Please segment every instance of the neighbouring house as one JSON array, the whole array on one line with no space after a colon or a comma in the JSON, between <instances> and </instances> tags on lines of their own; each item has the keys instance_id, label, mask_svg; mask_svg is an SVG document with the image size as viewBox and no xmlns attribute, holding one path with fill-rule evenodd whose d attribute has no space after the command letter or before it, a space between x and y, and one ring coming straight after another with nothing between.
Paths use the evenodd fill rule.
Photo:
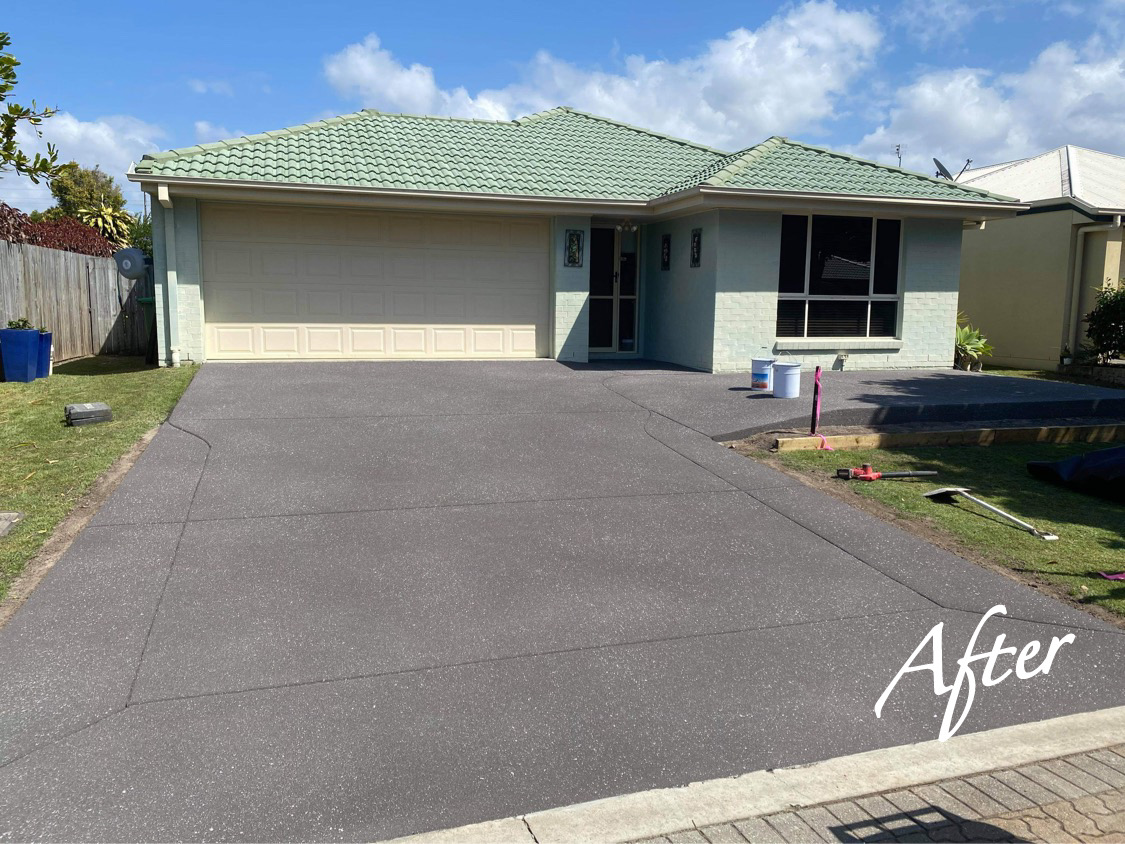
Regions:
<instances>
[{"instance_id":1,"label":"neighbouring house","mask_svg":"<svg viewBox=\"0 0 1125 844\"><path fill-rule=\"evenodd\" d=\"M565 108L504 122L397 115L368 111L243 138L147 155L127 175L154 197L153 229L162 360L190 360L551 357L563 361L643 357L710 371L746 370L752 356L782 354L831 367L844 354L849 368L928 367L951 365L963 224L1010 217L1021 207L1004 197L777 137L734 154Z\"/></svg>"},{"instance_id":2,"label":"neighbouring house","mask_svg":"<svg viewBox=\"0 0 1125 844\"><path fill-rule=\"evenodd\" d=\"M1069 145L1030 158L972 169L962 175L958 183L1015 197L1028 206L1013 218L993 221L964 233L960 308L995 348L994 360L1003 365L1054 369L1065 354L1077 352L1085 338L1084 317L1091 310L1098 292L1106 286L1117 287L1125 273L1122 249L1122 215L1125 211L1125 158Z\"/></svg>"}]
</instances>

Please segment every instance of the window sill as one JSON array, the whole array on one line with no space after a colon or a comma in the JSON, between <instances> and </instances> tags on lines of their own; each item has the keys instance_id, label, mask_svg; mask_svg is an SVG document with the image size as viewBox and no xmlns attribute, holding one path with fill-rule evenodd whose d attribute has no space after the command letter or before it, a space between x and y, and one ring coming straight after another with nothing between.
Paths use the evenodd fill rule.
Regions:
<instances>
[{"instance_id":1,"label":"window sill","mask_svg":"<svg viewBox=\"0 0 1125 844\"><path fill-rule=\"evenodd\" d=\"M873 350L901 350L905 344L901 339L893 338L870 338L845 337L841 338L775 338L775 349L779 351L799 350L820 351L838 351L843 352Z\"/></svg>"}]
</instances>

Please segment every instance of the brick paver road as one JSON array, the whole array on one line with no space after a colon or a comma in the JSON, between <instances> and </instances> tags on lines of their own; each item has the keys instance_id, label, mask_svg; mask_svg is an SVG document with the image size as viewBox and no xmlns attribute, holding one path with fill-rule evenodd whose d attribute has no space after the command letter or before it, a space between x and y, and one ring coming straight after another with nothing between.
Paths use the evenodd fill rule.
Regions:
<instances>
[{"instance_id":1,"label":"brick paver road","mask_svg":"<svg viewBox=\"0 0 1125 844\"><path fill-rule=\"evenodd\" d=\"M952 842L970 841L1069 842L1125 842L1125 744L1105 749L959 779L948 780L907 789L675 833L641 842L697 842L701 844L788 844L847 841Z\"/></svg>"}]
</instances>

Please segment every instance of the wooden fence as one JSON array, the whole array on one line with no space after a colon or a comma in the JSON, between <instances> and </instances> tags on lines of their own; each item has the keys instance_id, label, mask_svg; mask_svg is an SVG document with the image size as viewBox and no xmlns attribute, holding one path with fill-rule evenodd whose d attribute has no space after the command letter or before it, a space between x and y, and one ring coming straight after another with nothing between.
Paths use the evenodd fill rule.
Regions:
<instances>
[{"instance_id":1,"label":"wooden fence","mask_svg":"<svg viewBox=\"0 0 1125 844\"><path fill-rule=\"evenodd\" d=\"M152 296L152 278L128 280L120 276L113 258L96 257L37 246L0 241L0 328L10 320L26 317L36 327L42 326L52 331L55 360L61 361L94 354L140 355L145 353L148 336L147 320L137 297Z\"/></svg>"}]
</instances>

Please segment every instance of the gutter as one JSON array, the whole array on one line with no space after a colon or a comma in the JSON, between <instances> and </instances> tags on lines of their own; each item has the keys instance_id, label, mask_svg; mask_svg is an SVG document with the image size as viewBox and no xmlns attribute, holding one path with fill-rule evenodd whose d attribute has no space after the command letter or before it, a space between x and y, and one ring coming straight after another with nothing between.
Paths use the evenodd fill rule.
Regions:
<instances>
[{"instance_id":1,"label":"gutter","mask_svg":"<svg viewBox=\"0 0 1125 844\"><path fill-rule=\"evenodd\" d=\"M224 179L202 179L179 176L150 177L130 167L126 178L141 185L157 183L165 189L171 186L199 189L228 189L269 191L377 199L431 202L439 201L516 204L526 206L540 205L552 213L579 213L587 211L593 214L619 213L632 215L655 216L665 212L667 207L695 200L740 200L742 205L760 204L764 207L772 207L796 200L801 202L854 203L866 205L902 206L910 208L984 212L990 217L1013 215L1030 207L1014 201L932 200L893 196L871 196L837 193L751 190L716 186L698 186L648 200L641 200L474 193L459 191L435 191L373 188L341 185L312 185L303 183L271 182Z\"/></svg>"},{"instance_id":2,"label":"gutter","mask_svg":"<svg viewBox=\"0 0 1125 844\"><path fill-rule=\"evenodd\" d=\"M994 202L967 200L933 200L894 196L877 196L840 193L749 190L741 188L730 188L715 186L702 186L698 189L702 195L728 196L735 197L758 198L770 200L789 200L858 202L866 204L899 204L913 207L938 208L977 209L989 211L1002 211L1014 213L1028 209L1029 205L1013 201L998 201Z\"/></svg>"},{"instance_id":3,"label":"gutter","mask_svg":"<svg viewBox=\"0 0 1125 844\"><path fill-rule=\"evenodd\" d=\"M1074 262L1070 269L1069 288L1069 298L1067 314L1068 334L1067 346L1071 351L1072 357L1077 351L1077 340L1080 318L1077 312L1079 307L1084 259L1085 235L1091 232L1111 231L1122 227L1122 213L1115 213L1112 223L1104 224L1091 224L1078 227L1075 232L1076 244Z\"/></svg>"}]
</instances>

